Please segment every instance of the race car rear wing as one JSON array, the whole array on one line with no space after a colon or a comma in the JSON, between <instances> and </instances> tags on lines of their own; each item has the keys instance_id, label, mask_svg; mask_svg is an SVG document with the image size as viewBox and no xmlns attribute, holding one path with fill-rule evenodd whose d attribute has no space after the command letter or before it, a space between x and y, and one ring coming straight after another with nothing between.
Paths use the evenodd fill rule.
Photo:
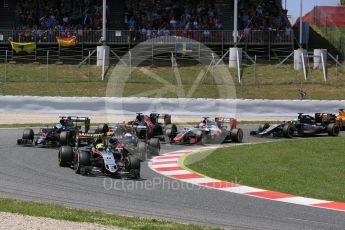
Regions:
<instances>
[{"instance_id":1,"label":"race car rear wing","mask_svg":"<svg viewBox=\"0 0 345 230\"><path fill-rule=\"evenodd\" d=\"M315 113L315 122L317 123L324 124L335 123L336 119L336 115L335 114L327 113Z\"/></svg>"},{"instance_id":2,"label":"race car rear wing","mask_svg":"<svg viewBox=\"0 0 345 230\"><path fill-rule=\"evenodd\" d=\"M75 124L74 125L80 129L82 128L79 125L78 127L78 123L83 123L84 125L85 130L83 131L86 133L88 133L90 129L91 121L90 123L90 118L88 117L71 116L70 116L60 116L59 119L62 120L66 120L71 122Z\"/></svg>"},{"instance_id":3,"label":"race car rear wing","mask_svg":"<svg viewBox=\"0 0 345 230\"><path fill-rule=\"evenodd\" d=\"M156 122L159 123L163 123L165 125L171 124L171 116L170 114L160 113L151 113L150 116L150 118L156 119Z\"/></svg>"}]
</instances>

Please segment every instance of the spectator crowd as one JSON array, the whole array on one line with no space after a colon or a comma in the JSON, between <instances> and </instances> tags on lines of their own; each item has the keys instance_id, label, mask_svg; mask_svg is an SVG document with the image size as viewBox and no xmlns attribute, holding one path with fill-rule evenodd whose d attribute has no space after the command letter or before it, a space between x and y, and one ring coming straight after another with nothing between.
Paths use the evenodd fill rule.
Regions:
<instances>
[{"instance_id":1,"label":"spectator crowd","mask_svg":"<svg viewBox=\"0 0 345 230\"><path fill-rule=\"evenodd\" d=\"M214 5L214 1L208 0L131 0L126 1L127 12L124 21L130 31L138 30L143 36L145 36L149 38L154 36L169 35L172 30L188 31L195 30L202 30L206 31L213 30L222 30L222 25Z\"/></svg>"},{"instance_id":2,"label":"spectator crowd","mask_svg":"<svg viewBox=\"0 0 345 230\"><path fill-rule=\"evenodd\" d=\"M98 0L26 0L17 0L15 12L16 22L15 27L21 29L25 28L46 29L52 29L63 30L73 28L78 28L86 30L91 29L100 29L102 25L102 2ZM108 19L112 16L109 10L107 13Z\"/></svg>"},{"instance_id":3,"label":"spectator crowd","mask_svg":"<svg viewBox=\"0 0 345 230\"><path fill-rule=\"evenodd\" d=\"M102 26L102 1L96 0L16 0L15 19L14 29L26 31L22 36L29 36L35 33L40 37L44 36L45 33L49 33L51 31L58 31L65 36L70 36L78 34L83 30L99 30ZM111 12L107 9L107 17L110 22L111 19Z\"/></svg>"},{"instance_id":4,"label":"spectator crowd","mask_svg":"<svg viewBox=\"0 0 345 230\"><path fill-rule=\"evenodd\" d=\"M255 0L243 0L239 2L239 29L242 30L245 37L248 38L253 30L262 31L285 31L290 34L292 32L289 24L287 20L287 11L282 9L280 5L274 0L263 0L259 1Z\"/></svg>"},{"instance_id":5,"label":"spectator crowd","mask_svg":"<svg viewBox=\"0 0 345 230\"><path fill-rule=\"evenodd\" d=\"M186 36L186 34L193 33L193 38L197 40L195 34L201 39L207 37L223 37L221 31L223 27L220 17L221 12L218 12L219 7L215 5L217 1L211 0L121 0L126 8L124 19L124 23L131 34L131 39L138 37L142 40L163 35L167 36L174 35ZM17 0L16 3L15 13L16 21L14 29L25 31L21 36L32 40L32 35L43 39L48 33L55 34L58 30L60 35L68 36L77 35L81 35L83 31L98 30L102 28L102 0ZM286 12L276 0L239 0L239 28L244 38L249 40L253 31L286 31L286 37L293 33L287 21ZM108 24L112 20L111 11L107 8L107 18Z\"/></svg>"}]
</instances>

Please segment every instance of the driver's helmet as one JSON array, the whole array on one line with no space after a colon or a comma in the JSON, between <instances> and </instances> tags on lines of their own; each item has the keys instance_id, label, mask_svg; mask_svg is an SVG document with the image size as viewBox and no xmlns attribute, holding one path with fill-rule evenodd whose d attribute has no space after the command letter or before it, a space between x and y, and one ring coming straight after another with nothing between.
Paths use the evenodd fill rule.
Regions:
<instances>
[{"instance_id":1,"label":"driver's helmet","mask_svg":"<svg viewBox=\"0 0 345 230\"><path fill-rule=\"evenodd\" d=\"M131 140L132 138L132 134L127 132L126 134L125 132L124 138L128 140Z\"/></svg>"},{"instance_id":2,"label":"driver's helmet","mask_svg":"<svg viewBox=\"0 0 345 230\"><path fill-rule=\"evenodd\" d=\"M96 149L100 151L103 150L104 150L105 147L103 143L100 143L96 145Z\"/></svg>"},{"instance_id":3,"label":"driver's helmet","mask_svg":"<svg viewBox=\"0 0 345 230\"><path fill-rule=\"evenodd\" d=\"M206 123L205 122L201 122L198 127L201 128L205 127Z\"/></svg>"},{"instance_id":4,"label":"driver's helmet","mask_svg":"<svg viewBox=\"0 0 345 230\"><path fill-rule=\"evenodd\" d=\"M61 129L63 127L61 123L57 123L55 126L55 129Z\"/></svg>"}]
</instances>

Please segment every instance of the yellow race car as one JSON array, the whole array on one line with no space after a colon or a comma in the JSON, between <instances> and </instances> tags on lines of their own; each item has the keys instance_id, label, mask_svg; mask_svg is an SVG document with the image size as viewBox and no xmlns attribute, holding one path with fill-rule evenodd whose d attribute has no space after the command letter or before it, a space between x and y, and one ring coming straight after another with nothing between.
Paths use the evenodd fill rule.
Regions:
<instances>
[{"instance_id":1,"label":"yellow race car","mask_svg":"<svg viewBox=\"0 0 345 230\"><path fill-rule=\"evenodd\" d=\"M339 126L340 130L345 130L345 109L339 109L339 114L336 118L336 124Z\"/></svg>"}]
</instances>

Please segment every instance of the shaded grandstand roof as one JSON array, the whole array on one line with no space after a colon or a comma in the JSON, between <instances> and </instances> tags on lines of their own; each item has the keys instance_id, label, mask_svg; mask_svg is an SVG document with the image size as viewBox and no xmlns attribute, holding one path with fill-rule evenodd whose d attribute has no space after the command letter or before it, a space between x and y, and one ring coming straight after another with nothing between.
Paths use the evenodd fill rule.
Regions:
<instances>
[{"instance_id":1,"label":"shaded grandstand roof","mask_svg":"<svg viewBox=\"0 0 345 230\"><path fill-rule=\"evenodd\" d=\"M303 21L307 22L311 24L316 24L320 26L338 27L342 27L345 26L345 6L315 6L313 10L308 13L304 16L303 17Z\"/></svg>"}]
</instances>

